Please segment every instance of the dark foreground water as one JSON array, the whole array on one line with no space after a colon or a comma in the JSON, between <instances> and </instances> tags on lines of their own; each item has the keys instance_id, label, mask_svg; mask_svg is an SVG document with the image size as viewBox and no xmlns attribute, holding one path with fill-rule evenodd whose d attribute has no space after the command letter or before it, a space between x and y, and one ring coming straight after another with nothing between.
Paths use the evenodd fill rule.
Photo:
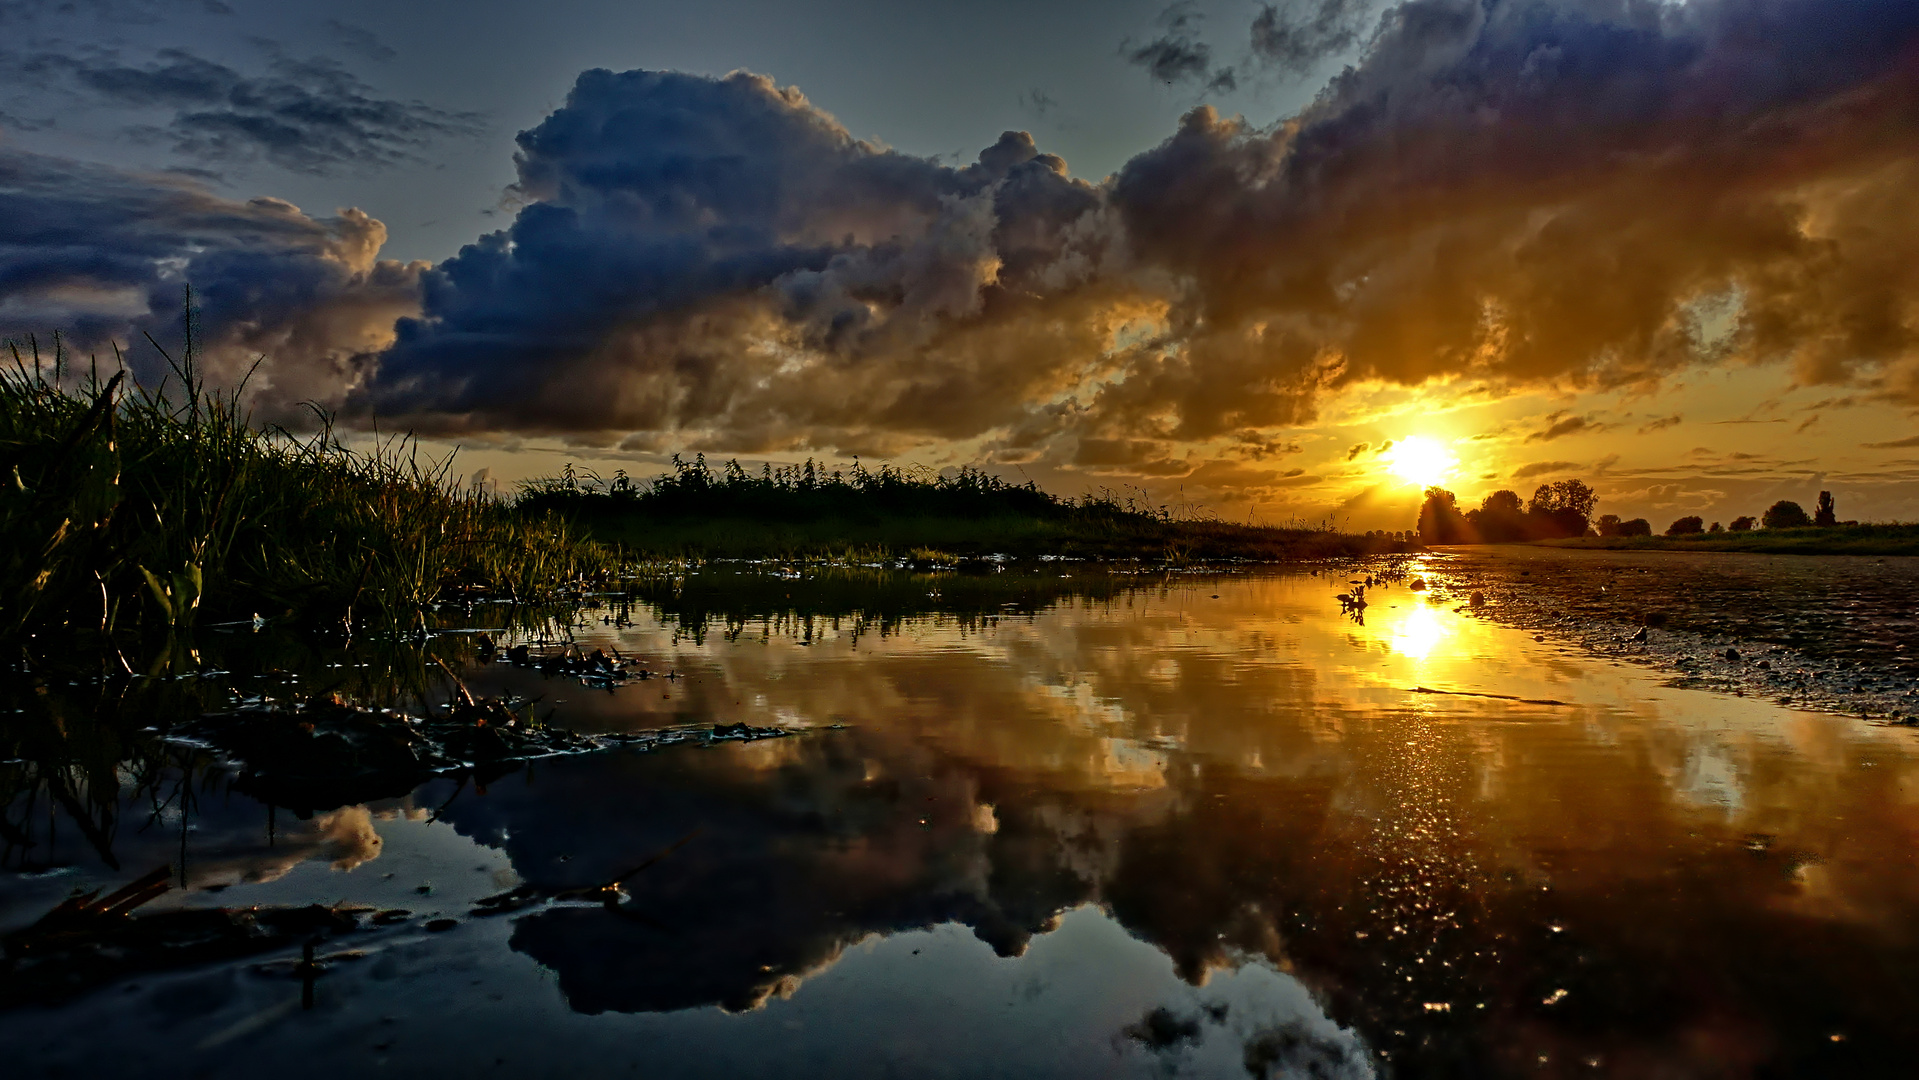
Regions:
<instances>
[{"instance_id":1,"label":"dark foreground water","mask_svg":"<svg viewBox=\"0 0 1919 1080\"><path fill-rule=\"evenodd\" d=\"M8 825L36 846L11 845L0 887L0 930L25 926L75 888L113 887L163 864L185 883L140 910L342 903L410 913L321 940L317 977L294 977L298 949L126 976L63 1003L0 1010L6 1076L751 1076L1692 1077L1913 1075L1919 1032L1919 742L1913 730L1668 684L1666 675L1459 611L1459 596L1375 589L1362 623L1339 612L1347 571L1032 583L916 578L861 606L860 587L699 579L622 619L600 611L575 635L675 675L602 690L497 664L467 671L474 692L540 695L559 720L590 732L743 722L798 730L791 738L544 760L483 784L448 776L401 797L297 818L236 793L218 767L187 765L187 794L125 766L113 820L16 798ZM479 901L525 884L526 907L492 916ZM625 877L611 903L553 895Z\"/></svg>"}]
</instances>

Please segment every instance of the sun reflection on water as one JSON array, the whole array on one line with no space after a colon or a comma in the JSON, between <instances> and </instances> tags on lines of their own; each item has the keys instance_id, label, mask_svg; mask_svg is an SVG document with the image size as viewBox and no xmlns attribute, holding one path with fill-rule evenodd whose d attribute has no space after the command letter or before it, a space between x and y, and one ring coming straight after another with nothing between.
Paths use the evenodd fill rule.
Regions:
<instances>
[{"instance_id":1,"label":"sun reflection on water","mask_svg":"<svg viewBox=\"0 0 1919 1080\"><path fill-rule=\"evenodd\" d=\"M1440 643L1450 636L1452 629L1441 615L1430 606L1418 603L1408 608L1390 628L1390 646L1395 653L1417 661L1426 659Z\"/></svg>"}]
</instances>

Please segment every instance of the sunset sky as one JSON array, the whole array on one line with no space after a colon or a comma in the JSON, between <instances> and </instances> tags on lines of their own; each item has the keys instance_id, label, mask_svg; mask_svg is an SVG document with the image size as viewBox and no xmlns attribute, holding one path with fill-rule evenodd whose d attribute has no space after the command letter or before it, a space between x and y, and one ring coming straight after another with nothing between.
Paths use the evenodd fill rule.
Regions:
<instances>
[{"instance_id":1,"label":"sunset sky","mask_svg":"<svg viewBox=\"0 0 1919 1080\"><path fill-rule=\"evenodd\" d=\"M59 331L86 352L121 344L144 380L162 369L141 333L177 340L182 285L192 282L213 371L233 381L264 355L246 391L260 421L299 424L313 401L355 430L414 430L504 484L573 463L649 476L676 450L718 458L976 464L1062 492L1126 486L1233 518L1410 529L1423 483L1440 482L1474 505L1486 492L1579 476L1599 490L1601 514L1722 520L1833 490L1841 518L1919 520L1919 3L1903 0L1301 0L1290 3L977 3L580 0L377 3L228 0L0 0L0 337Z\"/></svg>"}]
</instances>

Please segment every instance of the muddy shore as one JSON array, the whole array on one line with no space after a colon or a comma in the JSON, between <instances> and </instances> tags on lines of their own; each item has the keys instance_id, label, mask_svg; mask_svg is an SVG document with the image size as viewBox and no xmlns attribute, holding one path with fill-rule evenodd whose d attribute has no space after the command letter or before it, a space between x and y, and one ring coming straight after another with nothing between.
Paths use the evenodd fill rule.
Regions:
<instances>
[{"instance_id":1,"label":"muddy shore","mask_svg":"<svg viewBox=\"0 0 1919 1080\"><path fill-rule=\"evenodd\" d=\"M1522 546L1441 549L1429 575L1439 601L1461 605L1475 615L1577 644L1596 654L1668 672L1672 685L1764 698L1796 708L1842 713L1884 723L1919 724L1919 558L1775 556L1664 552L1576 551ZM1484 597L1481 606L1469 605L1474 591Z\"/></svg>"}]
</instances>

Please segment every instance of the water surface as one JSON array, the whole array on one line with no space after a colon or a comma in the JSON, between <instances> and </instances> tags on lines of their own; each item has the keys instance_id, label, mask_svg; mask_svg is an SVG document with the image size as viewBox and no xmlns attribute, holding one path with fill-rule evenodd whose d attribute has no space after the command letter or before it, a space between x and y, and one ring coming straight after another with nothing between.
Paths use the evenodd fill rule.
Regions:
<instances>
[{"instance_id":1,"label":"water surface","mask_svg":"<svg viewBox=\"0 0 1919 1080\"><path fill-rule=\"evenodd\" d=\"M604 690L497 664L466 671L474 692L537 695L559 720L589 732L740 722L797 729L785 740L546 760L482 785L447 777L402 798L293 820L223 788L218 770L201 772L188 814L164 799L145 819L130 805L111 844L119 872L69 827L0 878L0 920L18 927L77 885L116 884L155 864L185 860L187 884L149 907L354 902L413 911L407 922L326 942L364 955L334 962L303 1009L299 982L258 961L137 976L58 1007L0 1012L0 1044L39 1075L89 1075L136 1060L177 1075L317 1075L380 1066L435 1074L512 1069L537 1075L1164 1076L1642 1076L1905 1075L1918 1031L1919 749L1910 730L1661 684L1659 677L1483 620L1401 585L1373 592L1362 623L1339 613L1344 572L981 583L949 576L893 579L883 605L793 582L688 579L629 609L588 612L575 637L676 675ZM560 901L492 917L473 915L478 899L522 883L557 891L618 878L683 839L610 905Z\"/></svg>"}]
</instances>

